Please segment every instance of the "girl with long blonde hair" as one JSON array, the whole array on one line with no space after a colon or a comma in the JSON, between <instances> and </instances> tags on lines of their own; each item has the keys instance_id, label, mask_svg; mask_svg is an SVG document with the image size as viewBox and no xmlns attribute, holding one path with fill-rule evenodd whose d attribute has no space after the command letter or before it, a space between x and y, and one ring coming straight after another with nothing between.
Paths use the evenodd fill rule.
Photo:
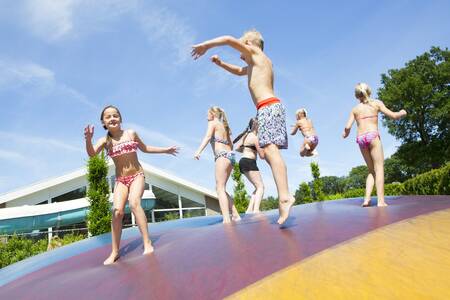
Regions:
<instances>
[{"instance_id":1,"label":"girl with long blonde hair","mask_svg":"<svg viewBox=\"0 0 450 300\"><path fill-rule=\"evenodd\" d=\"M371 88L365 83L358 83L355 87L355 96L360 102L352 110L343 133L343 138L347 137L355 120L357 124L357 135L356 139L363 157L367 165L369 173L366 180L366 187L364 201L362 205L364 207L370 206L371 195L374 185L376 185L378 206L387 206L384 197L384 157L382 145L378 129L378 112L381 112L389 118L397 120L407 115L407 112L403 109L398 112L394 112L388 109L381 100L371 99Z\"/></svg>"},{"instance_id":2,"label":"girl with long blonde hair","mask_svg":"<svg viewBox=\"0 0 450 300\"><path fill-rule=\"evenodd\" d=\"M226 191L226 184L233 169L233 166L235 162L235 156L232 150L231 132L225 112L219 107L215 106L208 109L207 115L208 125L207 130L202 142L194 156L195 159L199 160L202 152L208 143L210 143L215 156L215 169L216 189L223 218L223 223L230 223L231 220L236 221L240 220L239 214L235 206L232 198ZM230 212L231 211L232 216L230 219Z\"/></svg>"}]
</instances>

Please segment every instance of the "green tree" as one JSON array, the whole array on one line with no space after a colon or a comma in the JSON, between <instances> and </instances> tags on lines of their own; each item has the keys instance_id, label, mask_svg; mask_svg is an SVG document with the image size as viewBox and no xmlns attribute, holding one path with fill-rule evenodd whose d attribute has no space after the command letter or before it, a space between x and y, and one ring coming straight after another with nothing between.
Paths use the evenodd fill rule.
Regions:
<instances>
[{"instance_id":1,"label":"green tree","mask_svg":"<svg viewBox=\"0 0 450 300\"><path fill-rule=\"evenodd\" d=\"M235 183L234 192L234 203L239 213L244 213L248 207L249 201L246 190L245 185L242 179L242 176L240 172L239 165L235 164L233 168L233 170L232 177Z\"/></svg>"},{"instance_id":2,"label":"green tree","mask_svg":"<svg viewBox=\"0 0 450 300\"><path fill-rule=\"evenodd\" d=\"M405 165L411 167L406 170L409 177L440 166L449 160L450 154L449 146L450 142L450 52L433 46L430 51L425 53L406 63L405 67L398 69L392 69L381 75L382 86L378 91L379 99L392 109L397 111L403 108L409 113L405 118L398 120L391 120L385 117L383 122L388 128L390 133L403 142L395 155Z\"/></svg>"},{"instance_id":3,"label":"green tree","mask_svg":"<svg viewBox=\"0 0 450 300\"><path fill-rule=\"evenodd\" d=\"M295 203L296 205L299 204L309 203L313 202L313 199L311 195L311 190L309 185L307 184L309 183L302 182L299 186L295 193Z\"/></svg>"},{"instance_id":4,"label":"green tree","mask_svg":"<svg viewBox=\"0 0 450 300\"><path fill-rule=\"evenodd\" d=\"M402 160L398 158L398 156L394 154L390 158L386 159L384 163L384 167L385 183L402 182L408 179L409 178L408 174L412 171L409 171L410 167L406 166Z\"/></svg>"},{"instance_id":5,"label":"green tree","mask_svg":"<svg viewBox=\"0 0 450 300\"><path fill-rule=\"evenodd\" d=\"M313 178L313 191L312 195L314 200L324 200L323 187L323 183L320 177L320 170L318 164L314 162L313 161L310 165Z\"/></svg>"},{"instance_id":6,"label":"green tree","mask_svg":"<svg viewBox=\"0 0 450 300\"><path fill-rule=\"evenodd\" d=\"M274 196L269 196L269 197L262 200L261 202L260 209L263 211L274 209L275 209L279 207L279 203L278 198L272 197Z\"/></svg>"},{"instance_id":7,"label":"green tree","mask_svg":"<svg viewBox=\"0 0 450 300\"><path fill-rule=\"evenodd\" d=\"M89 212L87 216L87 225L90 235L98 235L111 231L111 212L109 200L109 187L107 179L108 167L104 152L102 150L102 153L91 157L88 161L87 165L88 173L87 171L88 183L87 197L90 204Z\"/></svg>"},{"instance_id":8,"label":"green tree","mask_svg":"<svg viewBox=\"0 0 450 300\"><path fill-rule=\"evenodd\" d=\"M367 166L363 165L359 165L361 166L353 167L349 173L349 174L345 180L346 182L345 186L345 190L353 189L358 188L364 188L365 186L366 179L368 174L368 170Z\"/></svg>"},{"instance_id":9,"label":"green tree","mask_svg":"<svg viewBox=\"0 0 450 300\"><path fill-rule=\"evenodd\" d=\"M322 176L321 179L323 183L323 192L328 195L331 195L339 193L343 193L345 191L346 179L345 177L329 176Z\"/></svg>"}]
</instances>

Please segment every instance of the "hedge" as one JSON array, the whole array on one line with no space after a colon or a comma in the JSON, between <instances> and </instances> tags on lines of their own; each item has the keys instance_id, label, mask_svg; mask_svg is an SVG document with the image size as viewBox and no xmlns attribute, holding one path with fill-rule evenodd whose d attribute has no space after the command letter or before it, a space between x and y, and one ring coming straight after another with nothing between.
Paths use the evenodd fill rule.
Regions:
<instances>
[{"instance_id":1,"label":"hedge","mask_svg":"<svg viewBox=\"0 0 450 300\"><path fill-rule=\"evenodd\" d=\"M385 184L385 195L392 195L390 196L399 195L450 195L450 162L444 166L438 169L435 169L416 176L402 183L395 183ZM347 198L363 197L365 194L365 189L360 188L358 189L351 189L339 194L330 195L326 195L326 200L333 200ZM373 189L372 196L376 195L376 189Z\"/></svg>"},{"instance_id":2,"label":"hedge","mask_svg":"<svg viewBox=\"0 0 450 300\"><path fill-rule=\"evenodd\" d=\"M31 256L39 254L48 250L48 249L52 249L78 241L86 238L86 235L80 234L65 234L63 238L55 237L53 238L49 246L48 242L48 238L44 238L36 240L31 238L27 238L15 235L14 235L3 242L0 242L0 269L6 266L22 260Z\"/></svg>"}]
</instances>

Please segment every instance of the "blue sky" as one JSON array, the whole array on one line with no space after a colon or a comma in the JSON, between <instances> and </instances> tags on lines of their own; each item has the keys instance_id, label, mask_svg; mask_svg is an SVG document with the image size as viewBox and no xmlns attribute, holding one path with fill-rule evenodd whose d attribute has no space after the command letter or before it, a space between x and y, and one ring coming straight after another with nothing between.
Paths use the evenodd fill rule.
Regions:
<instances>
[{"instance_id":1,"label":"blue sky","mask_svg":"<svg viewBox=\"0 0 450 300\"><path fill-rule=\"evenodd\" d=\"M341 133L351 107L356 104L352 89L357 82L367 82L376 91L380 84L380 75L389 69L402 67L406 62L435 46L448 47L450 39L450 1L344 1L340 4L335 1L211 1L67 0L12 1L0 0L0 157L0 194L30 183L69 172L84 165L87 158L84 148L83 129L86 124L94 124L96 128L95 139L105 134L99 123L100 110L109 103L118 106L124 119L124 127L136 129L146 143L157 146L179 145L183 149L177 158L160 155L139 154L141 160L179 176L210 188L214 188L213 162L211 150L207 149L199 162L191 158L206 130L206 111L210 105L220 105L227 112L233 132L237 135L255 113L246 85L246 80L226 73L208 61L209 55L218 54L226 61L241 64L238 54L229 48L213 49L205 57L195 62L189 58L190 45L223 34L238 36L247 29L256 28L263 33L267 53L274 63L275 91L287 108L289 125L293 123L295 110L300 107L307 108L320 137L318 161L323 175L345 175L353 167L364 163L354 139L355 127L350 139L342 140ZM298 153L301 136L290 137L290 148L282 153L288 165L289 183L293 193L300 182L311 180L309 165L311 159L299 158ZM381 133L386 157L394 153L399 143L382 128ZM267 188L266 196L276 193L269 167L259 162Z\"/></svg>"}]
</instances>

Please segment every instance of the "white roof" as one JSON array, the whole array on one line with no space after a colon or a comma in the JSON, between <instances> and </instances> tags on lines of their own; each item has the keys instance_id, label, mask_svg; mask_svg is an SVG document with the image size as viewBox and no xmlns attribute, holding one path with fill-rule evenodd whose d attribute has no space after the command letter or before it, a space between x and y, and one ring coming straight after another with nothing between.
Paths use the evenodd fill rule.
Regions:
<instances>
[{"instance_id":1,"label":"white roof","mask_svg":"<svg viewBox=\"0 0 450 300\"><path fill-rule=\"evenodd\" d=\"M17 199L51 187L77 178L86 176L87 171L86 167L84 167L61 176L43 180L26 186L4 194L0 195L0 204ZM178 177L160 169L154 167L145 163L141 162L144 171L153 175L161 177L167 180L183 186L191 190L199 192L213 198L217 198L216 192L203 187L186 180ZM111 159L108 164L111 169L113 166Z\"/></svg>"}]
</instances>

